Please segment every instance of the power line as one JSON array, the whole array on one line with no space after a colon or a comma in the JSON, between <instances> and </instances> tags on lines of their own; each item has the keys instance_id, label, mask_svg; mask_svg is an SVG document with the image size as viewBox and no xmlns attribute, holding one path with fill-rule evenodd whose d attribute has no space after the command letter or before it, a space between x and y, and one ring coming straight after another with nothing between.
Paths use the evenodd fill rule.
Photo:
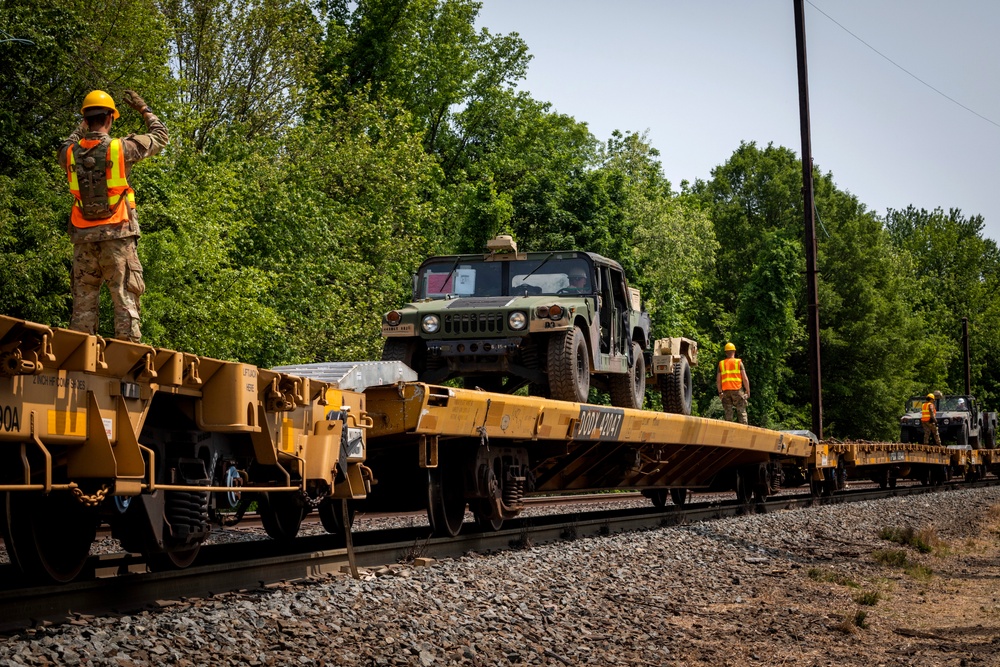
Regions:
<instances>
[{"instance_id":1,"label":"power line","mask_svg":"<svg viewBox=\"0 0 1000 667\"><path fill-rule=\"evenodd\" d=\"M979 113L943 92L897 63L864 40L821 9L810 0L804 0L811 6L821 14L878 55L917 81L960 107L1000 129L1000 123L997 122Z\"/></svg>"}]
</instances>

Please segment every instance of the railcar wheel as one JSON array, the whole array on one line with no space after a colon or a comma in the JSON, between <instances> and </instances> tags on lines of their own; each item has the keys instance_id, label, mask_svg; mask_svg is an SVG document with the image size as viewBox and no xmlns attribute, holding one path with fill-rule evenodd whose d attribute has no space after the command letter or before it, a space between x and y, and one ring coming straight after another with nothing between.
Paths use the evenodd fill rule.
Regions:
<instances>
[{"instance_id":1,"label":"railcar wheel","mask_svg":"<svg viewBox=\"0 0 1000 667\"><path fill-rule=\"evenodd\" d=\"M447 537L454 537L459 534L464 520L466 504L463 487L461 471L455 468L446 466L428 469L428 516L433 530L436 535Z\"/></svg>"},{"instance_id":2,"label":"railcar wheel","mask_svg":"<svg viewBox=\"0 0 1000 667\"><path fill-rule=\"evenodd\" d=\"M96 508L87 508L68 492L56 492L46 495L35 493L8 493L4 497L4 539L11 562L28 576L34 579L66 583L77 577L84 567L96 534L97 520Z\"/></svg>"},{"instance_id":3,"label":"railcar wheel","mask_svg":"<svg viewBox=\"0 0 1000 667\"><path fill-rule=\"evenodd\" d=\"M278 540L291 540L296 536L305 515L305 508L294 493L285 492L277 493L261 493L258 499L258 511L264 529L271 538Z\"/></svg>"},{"instance_id":4,"label":"railcar wheel","mask_svg":"<svg viewBox=\"0 0 1000 667\"><path fill-rule=\"evenodd\" d=\"M664 509L666 505L668 496L668 490L664 489L645 490L644 495L651 500L652 504L658 509Z\"/></svg>"},{"instance_id":5,"label":"railcar wheel","mask_svg":"<svg viewBox=\"0 0 1000 667\"><path fill-rule=\"evenodd\" d=\"M183 569L188 567L193 563L200 551L201 543L187 549L164 552L159 552L146 555L147 565L150 570L156 572Z\"/></svg>"},{"instance_id":6,"label":"railcar wheel","mask_svg":"<svg viewBox=\"0 0 1000 667\"><path fill-rule=\"evenodd\" d=\"M752 480L748 480L746 474L743 470L738 470L736 474L736 479L735 488L738 501L743 504L750 504L754 497Z\"/></svg>"},{"instance_id":7,"label":"railcar wheel","mask_svg":"<svg viewBox=\"0 0 1000 667\"><path fill-rule=\"evenodd\" d=\"M577 326L570 331L555 335L549 342L547 357L547 370L551 399L587 403L590 386L590 368L587 345L583 332Z\"/></svg>"},{"instance_id":8,"label":"railcar wheel","mask_svg":"<svg viewBox=\"0 0 1000 667\"><path fill-rule=\"evenodd\" d=\"M356 510L353 504L343 499L336 499L326 498L320 504L318 510L322 525L328 533L340 535L345 532L344 519L344 509L343 505L347 503L347 515L350 526L353 526L354 519Z\"/></svg>"},{"instance_id":9,"label":"railcar wheel","mask_svg":"<svg viewBox=\"0 0 1000 667\"><path fill-rule=\"evenodd\" d=\"M482 532L494 532L499 531L503 524L502 518L492 516L493 510L492 505L489 500L484 499L480 499L470 504L477 526Z\"/></svg>"},{"instance_id":10,"label":"railcar wheel","mask_svg":"<svg viewBox=\"0 0 1000 667\"><path fill-rule=\"evenodd\" d=\"M646 367L642 348L638 342L632 341L632 348L633 364L626 374L616 374L608 376L609 382L610 396L612 405L625 408L642 409L645 396Z\"/></svg>"},{"instance_id":11,"label":"railcar wheel","mask_svg":"<svg viewBox=\"0 0 1000 667\"><path fill-rule=\"evenodd\" d=\"M674 505L682 508L686 503L688 494L688 490L684 488L672 488L670 491L670 497Z\"/></svg>"},{"instance_id":12,"label":"railcar wheel","mask_svg":"<svg viewBox=\"0 0 1000 667\"><path fill-rule=\"evenodd\" d=\"M664 411L676 414L691 415L693 393L692 384L692 377L689 363L686 357L681 357L680 361L675 365L670 375L659 375L659 383Z\"/></svg>"}]
</instances>

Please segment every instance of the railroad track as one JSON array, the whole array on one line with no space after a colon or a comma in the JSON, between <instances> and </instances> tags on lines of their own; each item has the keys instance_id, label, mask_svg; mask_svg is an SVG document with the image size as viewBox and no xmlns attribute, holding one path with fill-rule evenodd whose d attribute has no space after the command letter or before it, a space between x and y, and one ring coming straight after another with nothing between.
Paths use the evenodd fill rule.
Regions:
<instances>
[{"instance_id":1,"label":"railroad track","mask_svg":"<svg viewBox=\"0 0 1000 667\"><path fill-rule=\"evenodd\" d=\"M25 586L11 566L0 566L0 631L9 631L42 622L70 620L80 614L128 612L167 601L206 597L226 592L262 588L279 582L346 574L349 563L342 535L317 535L298 538L287 543L271 540L204 546L194 567L170 572L147 572L142 558L124 553L90 557L84 579L67 585ZM502 530L492 533L475 533L473 524L468 522L456 538L432 538L427 526L356 532L353 536L356 565L364 569L423 558L437 559L458 557L471 551L486 552L716 519L753 513L1000 485L1000 478L972 483L951 482L935 487L916 485L883 490L862 489L845 491L829 497L814 498L807 494L779 496L757 505L745 505L732 500L690 503L682 507L618 509L527 517L505 523Z\"/></svg>"}]
</instances>

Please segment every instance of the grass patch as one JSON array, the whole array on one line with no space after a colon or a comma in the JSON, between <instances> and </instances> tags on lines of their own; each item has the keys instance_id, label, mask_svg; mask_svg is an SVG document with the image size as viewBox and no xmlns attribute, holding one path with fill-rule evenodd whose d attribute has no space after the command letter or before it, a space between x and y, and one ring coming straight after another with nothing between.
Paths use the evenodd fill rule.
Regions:
<instances>
[{"instance_id":1,"label":"grass patch","mask_svg":"<svg viewBox=\"0 0 1000 667\"><path fill-rule=\"evenodd\" d=\"M932 576L933 571L928 567L922 564L909 560L904 550L888 549L886 550L877 550L872 553L872 557L877 563L888 566L902 568L905 574L919 581L928 581Z\"/></svg>"},{"instance_id":2,"label":"grass patch","mask_svg":"<svg viewBox=\"0 0 1000 667\"><path fill-rule=\"evenodd\" d=\"M927 581L931 579L933 572L930 568L918 563L909 563L903 570L905 574L919 581Z\"/></svg>"},{"instance_id":3,"label":"grass patch","mask_svg":"<svg viewBox=\"0 0 1000 667\"><path fill-rule=\"evenodd\" d=\"M853 598L856 604L867 606L875 606L881 598L881 594L877 591L872 590L868 591L863 591L856 594Z\"/></svg>"},{"instance_id":4,"label":"grass patch","mask_svg":"<svg viewBox=\"0 0 1000 667\"><path fill-rule=\"evenodd\" d=\"M826 570L819 568L810 568L806 574L812 580L823 583L832 583L853 588L861 588L857 582L843 574L830 570Z\"/></svg>"},{"instance_id":5,"label":"grass patch","mask_svg":"<svg viewBox=\"0 0 1000 667\"><path fill-rule=\"evenodd\" d=\"M929 527L916 531L911 527L883 527L878 534L881 539L912 547L921 553L929 553L936 552L938 556L946 556L949 552L948 544L941 540L934 527Z\"/></svg>"},{"instance_id":6,"label":"grass patch","mask_svg":"<svg viewBox=\"0 0 1000 667\"><path fill-rule=\"evenodd\" d=\"M874 560L880 564L895 567L906 567L908 560L905 551L892 549L887 549L883 550L877 550L872 553Z\"/></svg>"},{"instance_id":7,"label":"grass patch","mask_svg":"<svg viewBox=\"0 0 1000 667\"><path fill-rule=\"evenodd\" d=\"M852 614L845 614L843 620L838 624L832 627L846 634L856 634L859 629L866 629L870 626L867 621L867 611L863 609L859 608Z\"/></svg>"}]
</instances>

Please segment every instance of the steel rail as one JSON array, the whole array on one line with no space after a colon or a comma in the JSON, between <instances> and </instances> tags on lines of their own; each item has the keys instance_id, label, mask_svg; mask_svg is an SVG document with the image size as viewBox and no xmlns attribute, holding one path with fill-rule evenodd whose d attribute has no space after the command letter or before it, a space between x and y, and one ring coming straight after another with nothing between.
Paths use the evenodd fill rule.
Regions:
<instances>
[{"instance_id":1,"label":"steel rail","mask_svg":"<svg viewBox=\"0 0 1000 667\"><path fill-rule=\"evenodd\" d=\"M319 535L299 538L289 542L269 540L204 546L194 567L170 572L147 572L141 557L125 554L91 556L83 575L86 579L65 585L29 586L18 580L12 565L0 566L0 631L7 632L46 621L62 622L83 613L125 613L167 600L205 597L232 591L258 590L275 583L344 574L349 563L342 536ZM953 481L937 486L909 486L883 490L850 490L826 497L803 495L780 496L756 505L745 505L736 501L693 503L680 507L618 509L521 518L506 522L500 532L476 533L474 524L467 523L457 538L433 538L428 526L353 533L356 563L365 569L414 560L419 557L438 559L458 557L471 551L482 552L506 550L589 537L705 521L748 514L1000 485L1000 478L971 483Z\"/></svg>"}]
</instances>

